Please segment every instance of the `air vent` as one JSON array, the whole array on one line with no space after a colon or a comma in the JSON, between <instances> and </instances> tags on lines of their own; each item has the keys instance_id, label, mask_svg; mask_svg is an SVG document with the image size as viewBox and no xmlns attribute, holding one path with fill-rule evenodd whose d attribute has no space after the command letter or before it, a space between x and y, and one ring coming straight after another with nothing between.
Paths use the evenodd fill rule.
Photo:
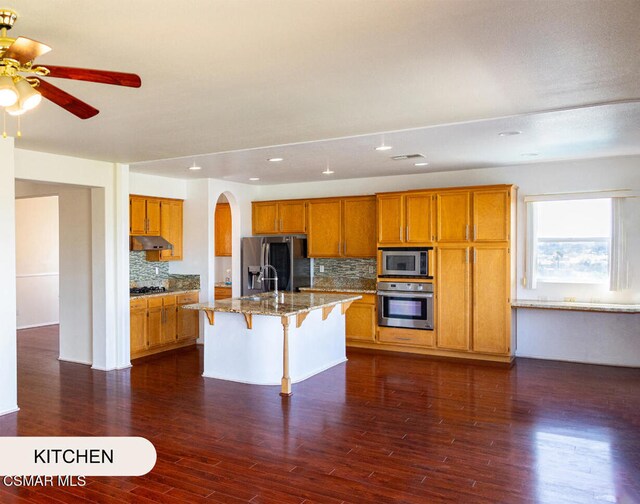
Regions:
<instances>
[{"instance_id":1,"label":"air vent","mask_svg":"<svg viewBox=\"0 0 640 504\"><path fill-rule=\"evenodd\" d=\"M424 158L425 157L421 154L409 154L405 155L401 155L393 156L390 158L393 160L403 160L420 158Z\"/></svg>"}]
</instances>

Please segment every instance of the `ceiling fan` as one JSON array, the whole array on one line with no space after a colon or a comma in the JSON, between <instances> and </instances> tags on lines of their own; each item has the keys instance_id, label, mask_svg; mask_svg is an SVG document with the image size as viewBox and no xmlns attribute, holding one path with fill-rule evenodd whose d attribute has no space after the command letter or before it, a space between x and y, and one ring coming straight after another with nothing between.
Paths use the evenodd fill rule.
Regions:
<instances>
[{"instance_id":1,"label":"ceiling fan","mask_svg":"<svg viewBox=\"0 0 640 504\"><path fill-rule=\"evenodd\" d=\"M0 104L9 114L18 116L38 105L43 97L82 119L88 119L100 113L97 109L42 79L44 76L139 88L142 82L139 76L134 74L100 70L48 65L44 66L34 65L34 59L51 51L51 47L31 39L21 36L15 39L7 36L7 31L12 28L18 16L12 9L0 9Z\"/></svg>"}]
</instances>

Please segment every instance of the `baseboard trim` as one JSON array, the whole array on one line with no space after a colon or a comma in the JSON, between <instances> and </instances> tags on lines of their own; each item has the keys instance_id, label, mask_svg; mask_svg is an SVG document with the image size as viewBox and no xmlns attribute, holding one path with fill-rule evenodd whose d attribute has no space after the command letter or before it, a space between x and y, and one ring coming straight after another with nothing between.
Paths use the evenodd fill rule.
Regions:
<instances>
[{"instance_id":1,"label":"baseboard trim","mask_svg":"<svg viewBox=\"0 0 640 504\"><path fill-rule=\"evenodd\" d=\"M70 359L59 357L58 356L58 361L71 363L76 364L80 364L90 366L92 366L92 362Z\"/></svg>"},{"instance_id":2,"label":"baseboard trim","mask_svg":"<svg viewBox=\"0 0 640 504\"><path fill-rule=\"evenodd\" d=\"M2 416L18 412L20 409L20 408L16 406L16 407L5 411L1 411L0 414L0 416Z\"/></svg>"},{"instance_id":3,"label":"baseboard trim","mask_svg":"<svg viewBox=\"0 0 640 504\"><path fill-rule=\"evenodd\" d=\"M30 329L44 327L50 326L59 325L59 321L55 321L53 322L49 322L37 324L29 325L19 326L16 328L17 330Z\"/></svg>"}]
</instances>

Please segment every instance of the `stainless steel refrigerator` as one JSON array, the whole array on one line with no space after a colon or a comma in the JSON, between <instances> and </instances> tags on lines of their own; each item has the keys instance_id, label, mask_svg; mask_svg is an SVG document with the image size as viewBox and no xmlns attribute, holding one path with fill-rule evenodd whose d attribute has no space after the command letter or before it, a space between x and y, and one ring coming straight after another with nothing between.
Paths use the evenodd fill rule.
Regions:
<instances>
[{"instance_id":1,"label":"stainless steel refrigerator","mask_svg":"<svg viewBox=\"0 0 640 504\"><path fill-rule=\"evenodd\" d=\"M273 272L270 268L264 271L264 281L259 281L261 268L268 264L276 268L278 280L278 290L285 291L296 291L301 287L309 287L311 283L311 267L310 260L307 256L307 237L293 236L265 236L261 237L246 237L242 239L241 251L242 284L241 295L253 295L274 290L275 286L275 280L266 280L273 277Z\"/></svg>"}]
</instances>

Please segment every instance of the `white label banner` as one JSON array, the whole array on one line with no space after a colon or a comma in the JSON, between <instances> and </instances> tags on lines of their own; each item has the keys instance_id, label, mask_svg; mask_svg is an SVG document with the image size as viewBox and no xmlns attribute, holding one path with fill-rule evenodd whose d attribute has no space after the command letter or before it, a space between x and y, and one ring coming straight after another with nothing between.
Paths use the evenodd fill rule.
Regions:
<instances>
[{"instance_id":1,"label":"white label banner","mask_svg":"<svg viewBox=\"0 0 640 504\"><path fill-rule=\"evenodd\" d=\"M140 476L152 471L157 459L156 449L151 442L141 437L0 437L0 475L6 476Z\"/></svg>"}]
</instances>

